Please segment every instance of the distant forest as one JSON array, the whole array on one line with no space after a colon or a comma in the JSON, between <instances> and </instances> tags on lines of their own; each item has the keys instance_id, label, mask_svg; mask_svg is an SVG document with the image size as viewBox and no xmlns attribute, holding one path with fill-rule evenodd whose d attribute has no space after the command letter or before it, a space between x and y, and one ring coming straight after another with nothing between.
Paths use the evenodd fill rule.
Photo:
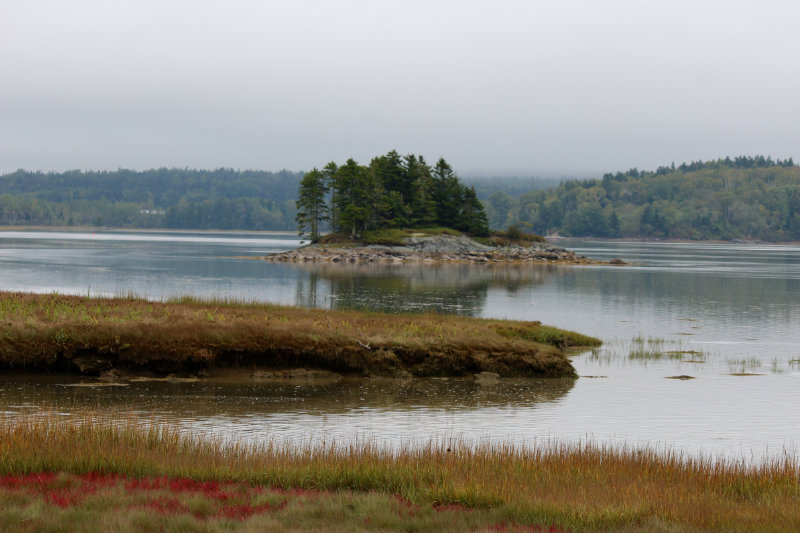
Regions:
<instances>
[{"instance_id":1,"label":"distant forest","mask_svg":"<svg viewBox=\"0 0 800 533\"><path fill-rule=\"evenodd\" d=\"M609 238L756 239L767 241L800 241L800 168L791 160L744 156L661 167L654 171L631 170L604 175L601 179L554 181L529 178L469 178L461 180L482 201L490 229L503 229L513 225L533 233ZM275 230L296 231L296 200L304 172L170 169L164 168L144 171L122 170L101 172L72 171L43 173L20 170L0 177L0 226L100 226L126 228Z\"/></svg>"},{"instance_id":2,"label":"distant forest","mask_svg":"<svg viewBox=\"0 0 800 533\"><path fill-rule=\"evenodd\" d=\"M493 193L485 199L491 227L502 227L514 224L536 233L583 237L712 240L756 239L766 241L800 241L800 168L791 160L774 160L762 156L748 157L743 156L659 168L651 173L635 169L606 175L599 179L565 181L556 187L515 196L501 191Z\"/></svg>"},{"instance_id":3,"label":"distant forest","mask_svg":"<svg viewBox=\"0 0 800 533\"><path fill-rule=\"evenodd\" d=\"M295 199L303 173L286 171L274 172L225 169L207 170L161 169L138 172L130 170L95 172L72 171L60 173L29 172L21 170L0 177L0 224L14 226L34 225L55 226L100 226L130 228L277 230L295 230Z\"/></svg>"}]
</instances>

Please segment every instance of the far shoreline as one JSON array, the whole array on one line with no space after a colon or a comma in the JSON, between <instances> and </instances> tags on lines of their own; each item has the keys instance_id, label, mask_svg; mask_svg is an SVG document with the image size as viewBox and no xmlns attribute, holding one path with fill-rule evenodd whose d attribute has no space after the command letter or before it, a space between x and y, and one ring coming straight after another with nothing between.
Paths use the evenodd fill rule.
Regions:
<instances>
[{"instance_id":1,"label":"far shoreline","mask_svg":"<svg viewBox=\"0 0 800 533\"><path fill-rule=\"evenodd\" d=\"M83 226L47 226L0 226L0 231L15 232L31 232L35 231L48 232L81 233L113 232L120 233L173 233L177 234L188 233L265 235L280 235L291 236L305 243L309 240L307 236L299 235L296 230L256 230L234 229L194 229L160 228L103 227ZM584 236L573 236L545 235L546 242L557 243L563 241L583 241L617 243L635 242L648 243L681 244L715 244L800 246L800 241L768 241L744 239L724 240L661 239L650 239L637 237L603 238Z\"/></svg>"}]
</instances>

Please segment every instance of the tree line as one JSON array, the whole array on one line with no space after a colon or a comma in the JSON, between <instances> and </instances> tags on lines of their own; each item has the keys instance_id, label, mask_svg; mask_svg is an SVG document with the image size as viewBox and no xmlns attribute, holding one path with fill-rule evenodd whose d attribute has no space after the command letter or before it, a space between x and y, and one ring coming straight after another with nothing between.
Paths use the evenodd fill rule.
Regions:
<instances>
[{"instance_id":1,"label":"tree line","mask_svg":"<svg viewBox=\"0 0 800 533\"><path fill-rule=\"evenodd\" d=\"M189 229L294 230L296 212L294 200L302 173L285 171L275 172L221 168L212 170L161 168L142 171L127 170L101 171L33 172L22 170L0 176L0 224L12 226L29 225L62 226L100 226L144 228Z\"/></svg>"},{"instance_id":2,"label":"tree line","mask_svg":"<svg viewBox=\"0 0 800 533\"><path fill-rule=\"evenodd\" d=\"M628 237L639 238L709 240L755 239L767 241L800 241L800 169L791 159L783 160L760 156L742 156L704 162L700 161L660 167L656 171L648 172L634 168L626 172L608 173L600 179L568 180L551 189L534 191L516 197L497 191L486 198L487 210L493 225L518 224L536 233L572 236L609 238Z\"/></svg>"},{"instance_id":3,"label":"tree line","mask_svg":"<svg viewBox=\"0 0 800 533\"><path fill-rule=\"evenodd\" d=\"M341 165L331 162L321 169L315 168L305 174L300 183L297 202L297 225L301 233L308 231L312 240L317 240L323 228L355 237L366 231L385 228L446 227L477 236L489 235L489 226L487 216L474 188L464 185L444 158L440 158L434 166L427 165L424 157L412 154L401 156L394 150L384 155L374 157L368 165L360 165L351 158Z\"/></svg>"},{"instance_id":4,"label":"tree line","mask_svg":"<svg viewBox=\"0 0 800 533\"><path fill-rule=\"evenodd\" d=\"M0 176L0 225L87 226L181 229L297 230L299 220L302 229L314 233L311 222L316 219L316 232L333 230L352 234L379 227L449 226L476 235L515 225L531 233L611 238L754 239L769 241L800 241L800 169L791 159L777 160L762 156L726 158L664 166L652 171L629 170L587 180L568 180L557 183L529 178L483 178L459 179L443 158L431 167L419 156L388 153L363 166L350 159L341 166L332 163L308 173L283 171L166 169L101 171L35 172L21 170ZM299 188L304 208L298 221L296 204ZM314 198L321 199L312 210Z\"/></svg>"}]
</instances>

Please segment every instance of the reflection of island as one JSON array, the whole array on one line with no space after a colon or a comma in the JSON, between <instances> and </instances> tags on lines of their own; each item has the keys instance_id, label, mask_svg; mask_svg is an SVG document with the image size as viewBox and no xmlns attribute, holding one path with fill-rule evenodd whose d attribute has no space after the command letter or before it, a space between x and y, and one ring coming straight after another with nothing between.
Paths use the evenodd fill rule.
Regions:
<instances>
[{"instance_id":1,"label":"reflection of island","mask_svg":"<svg viewBox=\"0 0 800 533\"><path fill-rule=\"evenodd\" d=\"M295 381L264 383L246 379L235 382L202 381L193 383L135 382L125 386L99 387L71 387L64 378L37 378L33 380L28 377L12 383L13 377L0 382L0 400L9 413L54 409L68 412L86 407L124 413L182 419L194 419L200 417L241 417L291 412L331 414L366 408L405 411L416 409L478 409L488 407L528 407L560 400L569 393L576 381L572 379L501 379L486 385L470 379L360 380L319 381Z\"/></svg>"},{"instance_id":2,"label":"reflection of island","mask_svg":"<svg viewBox=\"0 0 800 533\"><path fill-rule=\"evenodd\" d=\"M544 265L498 264L494 265L458 264L422 264L418 263L390 264L371 263L367 264L302 263L295 266L308 272L308 279L298 281L295 304L309 307L343 309L364 309L386 312L435 312L473 316L480 315L486 303L489 288L502 288L512 293L526 286L543 284L545 280L561 271L559 267Z\"/></svg>"}]
</instances>

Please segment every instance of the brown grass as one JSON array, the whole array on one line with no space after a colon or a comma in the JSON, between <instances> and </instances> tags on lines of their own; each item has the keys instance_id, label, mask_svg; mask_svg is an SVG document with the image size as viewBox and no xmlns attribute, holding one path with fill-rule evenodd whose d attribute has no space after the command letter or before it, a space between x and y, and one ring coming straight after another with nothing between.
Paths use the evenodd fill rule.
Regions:
<instances>
[{"instance_id":1,"label":"brown grass","mask_svg":"<svg viewBox=\"0 0 800 533\"><path fill-rule=\"evenodd\" d=\"M233 367L318 368L353 375L381 375L456 376L491 370L503 376L574 376L574 370L560 350L571 345L599 345L599 340L532 322L493 320L437 315L382 314L356 311L331 311L263 304L220 301L205 301L188 298L165 302L153 302L137 298L92 298L54 294L0 293L0 366L28 371L81 369L84 373L97 373L110 368L148 370L160 373L191 372L215 366Z\"/></svg>"},{"instance_id":2,"label":"brown grass","mask_svg":"<svg viewBox=\"0 0 800 533\"><path fill-rule=\"evenodd\" d=\"M519 231L494 231L487 241L493 246L518 246L529 247L538 243L547 243L546 239L540 235L524 233Z\"/></svg>"},{"instance_id":3,"label":"brown grass","mask_svg":"<svg viewBox=\"0 0 800 533\"><path fill-rule=\"evenodd\" d=\"M489 531L493 524L544 527L552 525L571 531L800 531L800 474L796 460L791 457L756 466L639 449L616 449L593 445L547 445L531 448L504 446L465 446L449 443L390 451L364 443L349 446L289 447L267 441L258 445L230 444L184 435L163 426L154 426L131 419L108 420L108 413L84 412L76 420L53 416L0 419L0 476L47 472L114 474L138 479L171 478L208 482L235 482L282 491L297 489L328 492L338 497L377 494L372 506L388 505L386 497L399 497L428 513L434 507L483 513L482 519L461 529ZM364 514L351 513L333 504L326 509L313 508L318 522L305 522L310 530L328 524L330 530L437 530L435 523L416 523L400 520L382 527L363 527ZM205 507L208 516L220 512L219 507ZM360 522L347 522L355 515Z\"/></svg>"}]
</instances>

